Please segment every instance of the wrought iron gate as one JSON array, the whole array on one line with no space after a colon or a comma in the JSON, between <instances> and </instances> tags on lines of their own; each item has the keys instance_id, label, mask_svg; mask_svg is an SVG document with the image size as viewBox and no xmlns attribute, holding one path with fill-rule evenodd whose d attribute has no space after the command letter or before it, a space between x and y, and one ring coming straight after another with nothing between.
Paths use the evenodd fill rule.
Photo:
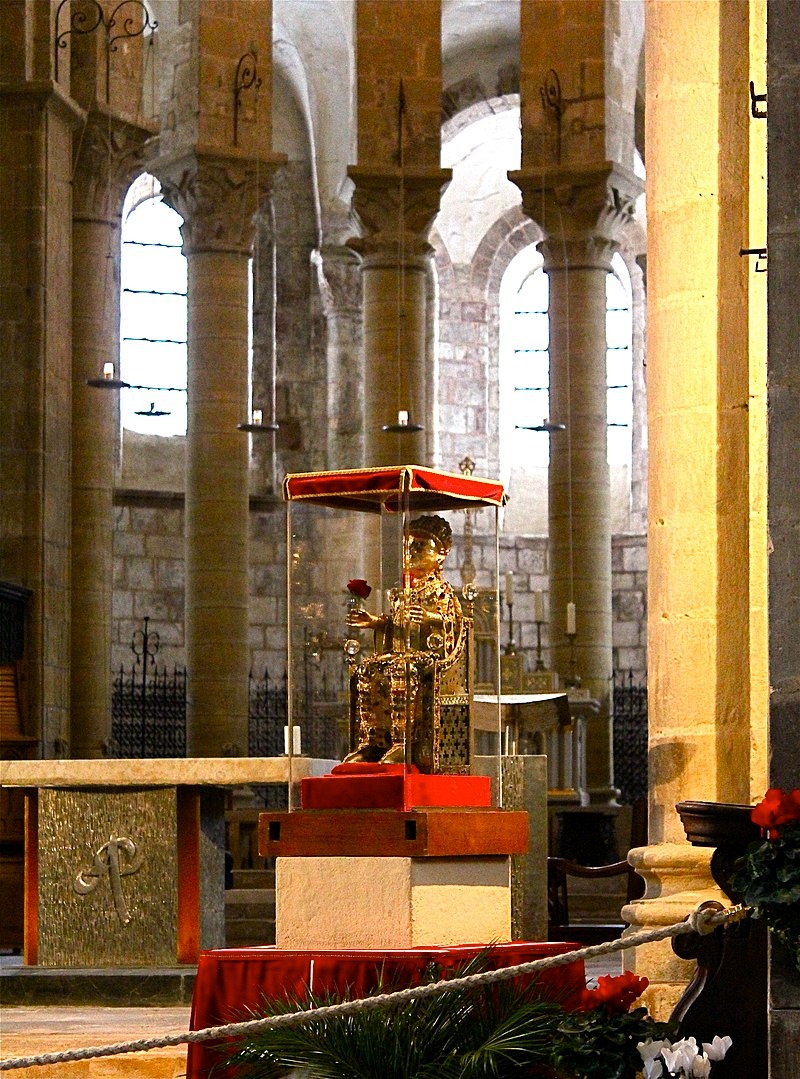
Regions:
<instances>
[{"instance_id":1,"label":"wrought iron gate","mask_svg":"<svg viewBox=\"0 0 800 1079\"><path fill-rule=\"evenodd\" d=\"M613 736L614 784L620 791L620 801L624 804L633 805L648 797L648 770L647 761L648 737L647 686L633 683L633 670L613 672Z\"/></svg>"}]
</instances>

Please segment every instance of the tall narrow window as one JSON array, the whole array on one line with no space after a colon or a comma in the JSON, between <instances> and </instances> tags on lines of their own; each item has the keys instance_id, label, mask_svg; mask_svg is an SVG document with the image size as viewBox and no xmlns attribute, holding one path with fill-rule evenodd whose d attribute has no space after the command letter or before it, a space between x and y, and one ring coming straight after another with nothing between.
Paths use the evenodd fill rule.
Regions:
<instances>
[{"instance_id":1,"label":"tall narrow window","mask_svg":"<svg viewBox=\"0 0 800 1079\"><path fill-rule=\"evenodd\" d=\"M187 263L181 249L181 217L163 202L157 179L143 175L131 187L123 214L121 267L120 348L121 377L133 387L121 394L121 416L123 427L143 433L168 436L186 433L187 375Z\"/></svg>"},{"instance_id":2,"label":"tall narrow window","mask_svg":"<svg viewBox=\"0 0 800 1079\"><path fill-rule=\"evenodd\" d=\"M566 423L566 417L551 417L549 406L549 280L533 247L519 254L510 265L501 287L502 352L501 371L501 456L504 477L508 477L510 469L522 468L528 471L548 466L550 439L545 434L525 429L543 424L547 419ZM615 255L606 282L606 322L608 459L610 466L629 466L631 458L632 401L632 307L630 278L622 256Z\"/></svg>"},{"instance_id":3,"label":"tall narrow window","mask_svg":"<svg viewBox=\"0 0 800 1079\"><path fill-rule=\"evenodd\" d=\"M549 457L549 439L540 432L530 431L531 427L541 425L549 419L549 325L548 316L549 280L540 266L526 277L517 293L513 316L514 336L511 377L513 381L511 416L514 428L514 460L524 460L530 466L547 465Z\"/></svg>"},{"instance_id":4,"label":"tall narrow window","mask_svg":"<svg viewBox=\"0 0 800 1079\"><path fill-rule=\"evenodd\" d=\"M541 266L541 254L532 246L519 253L509 266L503 279L500 295L501 330L500 341L501 354L499 388L500 392L500 458L504 481L508 481L512 470L521 469L527 472L547 466L549 457L549 438L529 428L539 425L549 416L549 333L548 310L549 281Z\"/></svg>"},{"instance_id":5,"label":"tall narrow window","mask_svg":"<svg viewBox=\"0 0 800 1079\"><path fill-rule=\"evenodd\" d=\"M632 311L630 277L621 255L615 255L612 262L612 269L606 279L607 314L606 318L607 358L608 461L610 465L629 465L631 460L632 406Z\"/></svg>"}]
</instances>

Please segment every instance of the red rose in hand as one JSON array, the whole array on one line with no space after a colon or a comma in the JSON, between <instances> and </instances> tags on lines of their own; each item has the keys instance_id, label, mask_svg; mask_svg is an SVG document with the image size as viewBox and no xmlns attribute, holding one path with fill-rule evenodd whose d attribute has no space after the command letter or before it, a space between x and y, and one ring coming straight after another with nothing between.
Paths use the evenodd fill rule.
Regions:
<instances>
[{"instance_id":1,"label":"red rose in hand","mask_svg":"<svg viewBox=\"0 0 800 1079\"><path fill-rule=\"evenodd\" d=\"M353 579L347 582L347 590L353 595L361 599L366 599L370 594L372 590L365 579Z\"/></svg>"},{"instance_id":2,"label":"red rose in hand","mask_svg":"<svg viewBox=\"0 0 800 1079\"><path fill-rule=\"evenodd\" d=\"M773 839L778 837L778 827L783 824L800 819L800 790L784 791L777 788L771 788L767 792L761 802L752 809L751 820L763 829L767 830L769 838Z\"/></svg>"}]
</instances>

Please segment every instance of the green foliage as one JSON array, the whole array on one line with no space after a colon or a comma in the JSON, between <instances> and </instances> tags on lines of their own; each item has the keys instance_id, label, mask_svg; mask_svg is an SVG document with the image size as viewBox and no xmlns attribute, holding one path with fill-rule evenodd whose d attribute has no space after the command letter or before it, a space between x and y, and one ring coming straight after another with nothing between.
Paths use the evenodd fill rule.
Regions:
<instances>
[{"instance_id":1,"label":"green foliage","mask_svg":"<svg viewBox=\"0 0 800 1079\"><path fill-rule=\"evenodd\" d=\"M773 934L788 947L800 970L800 820L782 823L772 830L774 836L750 844L742 863L732 877L731 886L744 903L755 908L754 916L764 918Z\"/></svg>"},{"instance_id":2,"label":"green foliage","mask_svg":"<svg viewBox=\"0 0 800 1079\"><path fill-rule=\"evenodd\" d=\"M558 1028L554 1053L554 1062L559 1076L569 1076L575 1079L633 1079L640 1073L642 1061L637 1049L638 1042L668 1038L674 1035L675 1027L668 1023L660 1023L651 1018L644 1007L627 1012L610 1012L604 1007L592 1010L565 1014Z\"/></svg>"},{"instance_id":3,"label":"green foliage","mask_svg":"<svg viewBox=\"0 0 800 1079\"><path fill-rule=\"evenodd\" d=\"M313 1079L458 1079L480 1079L522 1074L520 1070L548 1061L553 1035L562 1013L559 1006L542 1001L535 990L520 990L506 982L497 986L449 992L417 1000L412 999L394 1007L363 1010L358 1013L269 1030L240 1039L226 1063L236 1064L237 1079L279 1079L289 1067L304 1068ZM335 1003L332 999L312 996L302 1002L270 1002L269 1013L277 1014Z\"/></svg>"},{"instance_id":4,"label":"green foliage","mask_svg":"<svg viewBox=\"0 0 800 1079\"><path fill-rule=\"evenodd\" d=\"M543 1000L535 981L518 979L490 985L460 989L402 1003L248 1035L226 1047L226 1064L236 1065L236 1079L279 1079L291 1068L303 1069L309 1079L496 1079L526 1076L578 1079L633 1079L641 1064L636 1051L636 1042L663 1036L672 1029L649 1018L644 1009L616 1012L611 1002L591 1010L569 1013L558 1004ZM333 998L310 997L303 1001L268 1001L261 1014L281 1014L337 1002ZM457 973L460 977L486 968L485 955L480 955ZM375 992L386 992L392 988L382 985Z\"/></svg>"}]
</instances>

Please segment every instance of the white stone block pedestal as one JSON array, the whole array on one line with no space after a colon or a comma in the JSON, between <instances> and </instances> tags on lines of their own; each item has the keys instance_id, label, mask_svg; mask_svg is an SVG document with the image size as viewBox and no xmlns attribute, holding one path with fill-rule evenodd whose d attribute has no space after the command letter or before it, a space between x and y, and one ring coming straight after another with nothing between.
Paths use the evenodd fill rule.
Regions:
<instances>
[{"instance_id":1,"label":"white stone block pedestal","mask_svg":"<svg viewBox=\"0 0 800 1079\"><path fill-rule=\"evenodd\" d=\"M484 942L508 942L511 938L510 857L479 858L337 857L278 858L276 876L276 946L285 949L357 949L362 948L403 949L421 946L445 946Z\"/></svg>"}]
</instances>

